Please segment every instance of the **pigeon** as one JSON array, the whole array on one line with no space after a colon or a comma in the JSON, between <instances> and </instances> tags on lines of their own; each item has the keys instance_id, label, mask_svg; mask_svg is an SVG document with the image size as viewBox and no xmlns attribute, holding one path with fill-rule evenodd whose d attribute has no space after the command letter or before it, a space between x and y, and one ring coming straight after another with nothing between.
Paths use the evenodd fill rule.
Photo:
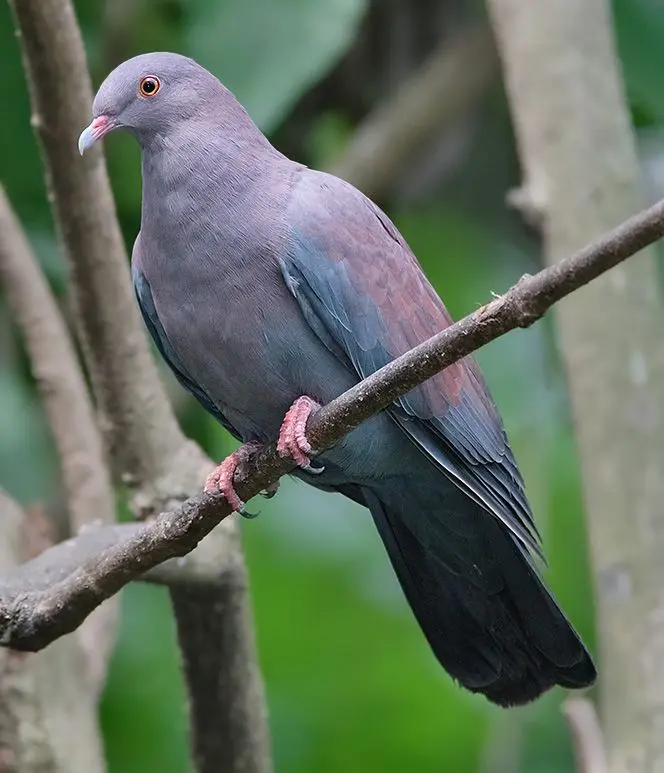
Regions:
<instances>
[{"instance_id":1,"label":"pigeon","mask_svg":"<svg viewBox=\"0 0 664 773\"><path fill-rule=\"evenodd\" d=\"M93 120L78 139L81 154L116 128L129 132L141 145L142 219L132 254L133 287L148 331L180 383L242 444L207 479L206 491L221 491L236 511L244 507L232 484L235 469L257 445L278 440L278 452L297 463L295 475L318 489L341 494L369 509L407 601L440 665L462 686L505 708L530 702L555 685L580 689L593 683L597 674L591 657L545 584L540 571L541 543L502 421L474 358L466 357L400 398L315 458L305 432L308 418L316 410L387 363L451 324L451 318L399 230L380 208L346 181L288 159L268 141L232 93L211 73L186 56L165 52L139 55L120 64L102 83L92 105Z\"/></svg>"}]
</instances>

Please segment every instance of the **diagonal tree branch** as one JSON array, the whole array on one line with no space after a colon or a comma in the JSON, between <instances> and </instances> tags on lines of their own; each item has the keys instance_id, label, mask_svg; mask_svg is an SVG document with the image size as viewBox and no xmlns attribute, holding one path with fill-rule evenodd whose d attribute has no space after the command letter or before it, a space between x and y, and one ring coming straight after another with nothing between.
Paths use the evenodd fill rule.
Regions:
<instances>
[{"instance_id":1,"label":"diagonal tree branch","mask_svg":"<svg viewBox=\"0 0 664 773\"><path fill-rule=\"evenodd\" d=\"M23 331L33 371L35 375L58 451L67 499L70 526L74 534L92 519L104 524L111 524L115 518L115 497L108 472L101 438L83 374L63 318L19 222L14 213L4 191L0 185L0 284L6 289L15 317ZM90 619L81 631L89 664L90 677L99 688L103 684L109 655L115 640L117 604L108 603L101 612Z\"/></svg>"},{"instance_id":2,"label":"diagonal tree branch","mask_svg":"<svg viewBox=\"0 0 664 773\"><path fill-rule=\"evenodd\" d=\"M228 505L220 495L201 495L190 498L176 511L163 513L147 523L92 529L67 542L54 547L0 581L0 644L18 649L39 649L75 627L100 603L129 582L165 560L189 553L208 532L230 513ZM338 441L342 436L439 371L512 329L531 326L557 301L581 287L664 235L664 200L632 218L570 258L564 259L532 276L526 275L506 292L374 373L317 412L310 420L306 433L315 449L323 450ZM240 497L247 501L292 469L292 465L278 456L274 445L257 450L236 473L235 484Z\"/></svg>"}]
</instances>

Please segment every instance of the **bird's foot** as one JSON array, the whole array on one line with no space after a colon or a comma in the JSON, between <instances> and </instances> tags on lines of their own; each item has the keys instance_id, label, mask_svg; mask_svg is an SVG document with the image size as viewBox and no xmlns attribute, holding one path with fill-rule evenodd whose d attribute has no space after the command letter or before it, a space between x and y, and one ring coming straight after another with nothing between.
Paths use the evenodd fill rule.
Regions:
<instances>
[{"instance_id":1,"label":"bird's foot","mask_svg":"<svg viewBox=\"0 0 664 773\"><path fill-rule=\"evenodd\" d=\"M244 444L236 451L225 458L217 468L207 477L204 489L205 493L221 493L235 512L237 512L246 517L256 517L245 510L245 504L235 490L233 480L234 474L239 465L246 461L252 453L262 446L259 442L249 442ZM275 488L271 495L277 492Z\"/></svg>"},{"instance_id":2,"label":"bird's foot","mask_svg":"<svg viewBox=\"0 0 664 773\"><path fill-rule=\"evenodd\" d=\"M277 444L277 451L282 458L292 458L300 468L315 475L323 472L324 467L312 468L310 456L313 450L306 436L306 425L310 415L321 407L316 401L307 396L302 396L296 399L286 414L281 427Z\"/></svg>"}]
</instances>

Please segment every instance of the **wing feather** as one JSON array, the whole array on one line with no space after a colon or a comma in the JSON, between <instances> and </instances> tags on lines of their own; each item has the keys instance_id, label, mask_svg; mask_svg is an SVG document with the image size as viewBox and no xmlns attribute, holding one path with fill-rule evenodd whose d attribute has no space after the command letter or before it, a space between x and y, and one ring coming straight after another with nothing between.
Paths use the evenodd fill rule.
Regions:
<instances>
[{"instance_id":1,"label":"wing feather","mask_svg":"<svg viewBox=\"0 0 664 773\"><path fill-rule=\"evenodd\" d=\"M295 191L288 219L294 226L290 248L281 262L282 273L308 321L324 343L363 378L451 324L452 319L398 230L382 211L350 185L322 173L307 171ZM496 516L530 551L541 555L537 530L525 495L524 484L508 444L502 422L474 358L467 356L399 399L389 411L397 425L450 478L488 512Z\"/></svg>"}]
</instances>

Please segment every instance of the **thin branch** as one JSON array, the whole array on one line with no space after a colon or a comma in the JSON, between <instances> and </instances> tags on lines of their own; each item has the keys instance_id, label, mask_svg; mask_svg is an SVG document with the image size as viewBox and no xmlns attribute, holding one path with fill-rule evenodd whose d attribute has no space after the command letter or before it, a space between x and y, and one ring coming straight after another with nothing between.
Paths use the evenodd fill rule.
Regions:
<instances>
[{"instance_id":1,"label":"thin branch","mask_svg":"<svg viewBox=\"0 0 664 773\"><path fill-rule=\"evenodd\" d=\"M419 70L401 86L390 100L373 111L355 131L341 158L331 165L330 172L352 183L372 198L380 198L407 162L438 135L468 113L496 76L498 62L492 37L486 22L459 31L450 39L445 39Z\"/></svg>"},{"instance_id":2,"label":"thin branch","mask_svg":"<svg viewBox=\"0 0 664 773\"><path fill-rule=\"evenodd\" d=\"M0 283L6 290L15 316L24 334L33 373L36 378L57 448L66 493L70 526L74 533L92 519L108 525L115 519L115 498L105 459L102 441L85 381L64 320L8 199L0 185ZM105 604L103 613L92 617L82 630L91 679L99 688L103 684L109 656L115 640L116 603Z\"/></svg>"},{"instance_id":3,"label":"thin branch","mask_svg":"<svg viewBox=\"0 0 664 773\"><path fill-rule=\"evenodd\" d=\"M186 467L188 455L181 453L186 444L172 413L152 359L130 285L126 256L101 149L82 161L77 153L76 137L88 122L93 95L80 33L70 0L14 0L10 1L19 31L33 112L32 121L41 141L50 199L70 263L78 326L100 409L107 448L116 470L129 484L154 486L178 456Z\"/></svg>"},{"instance_id":4,"label":"thin branch","mask_svg":"<svg viewBox=\"0 0 664 773\"><path fill-rule=\"evenodd\" d=\"M562 710L572 732L577 763L578 773L607 773L608 769L604 748L603 736L594 704L590 699L583 697L568 698L563 704Z\"/></svg>"},{"instance_id":5,"label":"thin branch","mask_svg":"<svg viewBox=\"0 0 664 773\"><path fill-rule=\"evenodd\" d=\"M33 373L36 378L59 454L72 528L75 532L92 518L107 523L114 521L114 494L106 466L102 442L83 375L63 318L19 222L3 189L0 185L0 282L7 292L15 318L23 331Z\"/></svg>"},{"instance_id":6,"label":"thin branch","mask_svg":"<svg viewBox=\"0 0 664 773\"><path fill-rule=\"evenodd\" d=\"M79 625L89 612L131 580L169 558L185 555L228 514L230 509L222 496L202 495L190 498L178 511L162 513L152 521L136 525L90 530L65 544L54 547L0 582L0 644L18 649L39 649ZM307 434L314 448L324 450L371 416L439 371L514 328L531 326L556 302L664 235L664 201L633 217L575 255L531 276L527 275L505 293L374 373L323 408L309 420ZM278 456L274 445L256 451L236 474L235 482L239 495L246 501L275 482L293 466Z\"/></svg>"}]
</instances>

